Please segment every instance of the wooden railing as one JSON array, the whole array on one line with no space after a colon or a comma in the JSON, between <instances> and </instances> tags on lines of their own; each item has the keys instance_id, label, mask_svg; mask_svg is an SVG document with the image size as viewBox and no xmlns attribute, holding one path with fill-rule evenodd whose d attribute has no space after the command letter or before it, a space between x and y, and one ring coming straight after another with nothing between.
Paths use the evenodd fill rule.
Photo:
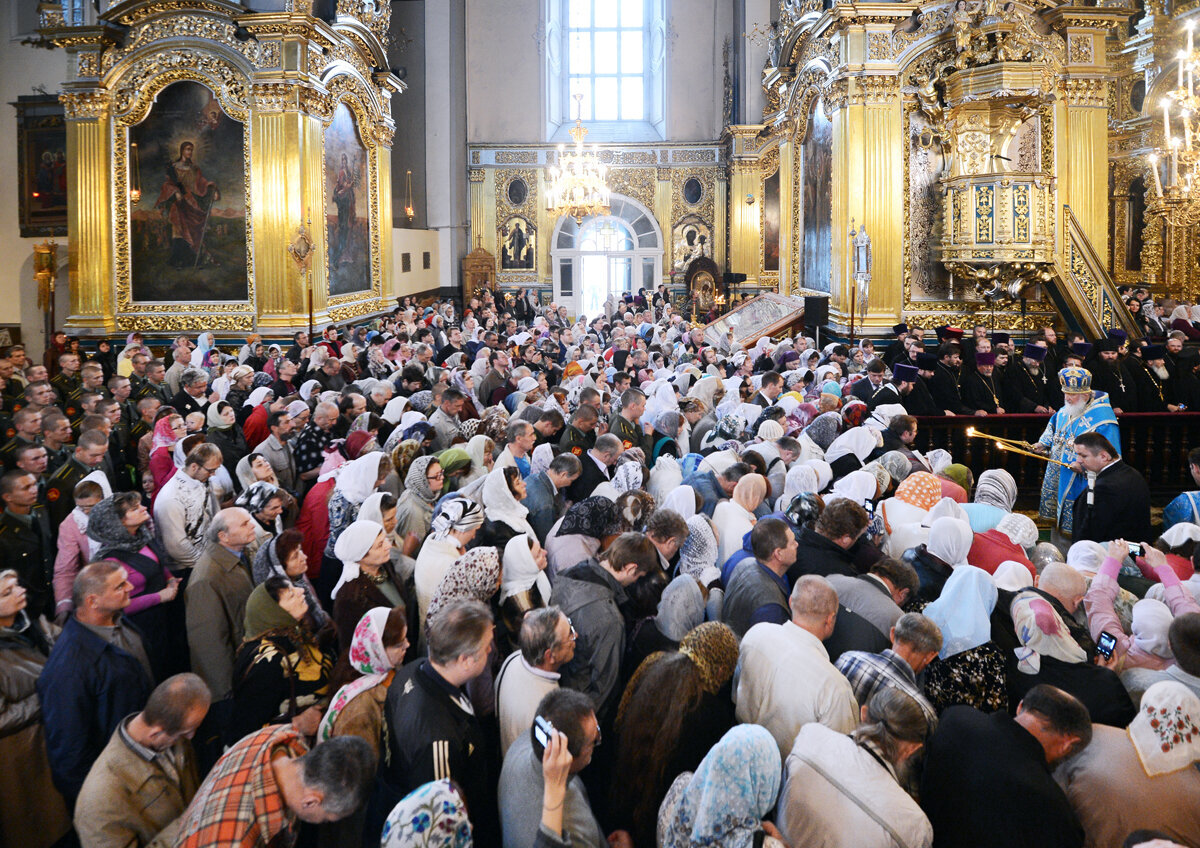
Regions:
<instances>
[{"instance_id":1,"label":"wooden railing","mask_svg":"<svg viewBox=\"0 0 1200 848\"><path fill-rule=\"evenodd\" d=\"M982 438L966 438L966 428L974 427L994 436L1036 442L1044 431L1048 415L1026 415L931 417L919 418L916 448L923 451L939 448L949 450L955 461L968 466L976 477L989 468L1004 468L1014 476L1018 485L1018 509L1037 508L1046 462L999 450L992 441ZM1186 458L1190 449L1200 446L1200 412L1183 413L1128 413L1118 416L1123 459L1146 477L1154 506L1163 506L1181 492L1200 488L1192 479Z\"/></svg>"}]
</instances>

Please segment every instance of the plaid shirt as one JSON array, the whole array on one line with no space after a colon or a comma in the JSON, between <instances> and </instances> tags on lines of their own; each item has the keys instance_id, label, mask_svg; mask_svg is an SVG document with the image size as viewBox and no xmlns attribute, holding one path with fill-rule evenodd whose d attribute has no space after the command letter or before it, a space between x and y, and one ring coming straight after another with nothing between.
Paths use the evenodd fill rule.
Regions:
<instances>
[{"instance_id":1,"label":"plaid shirt","mask_svg":"<svg viewBox=\"0 0 1200 848\"><path fill-rule=\"evenodd\" d=\"M287 725L267 727L239 741L220 758L182 817L175 848L210 848L216 845L231 848L282 847L294 845L296 834L292 829L295 817L286 807L281 793L277 787L271 766L272 756L281 751L290 757L301 757L308 749L301 735Z\"/></svg>"},{"instance_id":2,"label":"plaid shirt","mask_svg":"<svg viewBox=\"0 0 1200 848\"><path fill-rule=\"evenodd\" d=\"M303 429L291 444L297 473L302 474L321 466L325 460L324 451L332 440L332 433L322 430L311 422Z\"/></svg>"},{"instance_id":3,"label":"plaid shirt","mask_svg":"<svg viewBox=\"0 0 1200 848\"><path fill-rule=\"evenodd\" d=\"M913 698L925 714L931 734L937 726L937 713L917 683L913 670L906 661L888 649L878 654L856 651L849 651L842 654L835 663L836 668L847 678L854 692L856 701L861 705L867 704L875 693L883 687L894 686Z\"/></svg>"}]
</instances>

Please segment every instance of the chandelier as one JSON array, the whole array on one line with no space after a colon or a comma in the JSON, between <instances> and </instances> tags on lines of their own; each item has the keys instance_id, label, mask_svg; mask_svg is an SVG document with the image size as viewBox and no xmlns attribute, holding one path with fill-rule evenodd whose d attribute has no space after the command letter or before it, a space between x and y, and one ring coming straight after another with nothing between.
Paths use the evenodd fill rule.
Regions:
<instances>
[{"instance_id":1,"label":"chandelier","mask_svg":"<svg viewBox=\"0 0 1200 848\"><path fill-rule=\"evenodd\" d=\"M1200 65L1200 54L1193 50L1194 25L1187 24L1187 50L1179 53L1176 88L1165 95L1160 104L1163 118L1163 146L1148 156L1155 189L1155 197L1147 211L1165 217L1172 226L1193 226L1200 223L1200 102L1194 86L1194 73Z\"/></svg>"},{"instance_id":2,"label":"chandelier","mask_svg":"<svg viewBox=\"0 0 1200 848\"><path fill-rule=\"evenodd\" d=\"M565 215L574 217L578 225L584 217L607 215L610 211L610 191L606 182L607 168L599 162L598 149L594 144L590 151L585 151L583 140L589 131L581 123L581 105L582 95L577 94L574 98L577 104L577 115L575 126L568 131L575 143L573 152L568 152L565 145L559 145L558 165L550 167L547 207L550 214L555 218Z\"/></svg>"}]
</instances>

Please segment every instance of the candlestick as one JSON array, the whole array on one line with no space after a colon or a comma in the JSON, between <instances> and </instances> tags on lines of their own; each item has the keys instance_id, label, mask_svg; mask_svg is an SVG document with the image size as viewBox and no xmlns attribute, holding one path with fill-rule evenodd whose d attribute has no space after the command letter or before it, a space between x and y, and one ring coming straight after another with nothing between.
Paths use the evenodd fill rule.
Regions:
<instances>
[{"instance_id":1,"label":"candlestick","mask_svg":"<svg viewBox=\"0 0 1200 848\"><path fill-rule=\"evenodd\" d=\"M1170 139L1169 110L1169 101L1165 97L1162 103L1162 107L1164 119L1164 138Z\"/></svg>"},{"instance_id":2,"label":"candlestick","mask_svg":"<svg viewBox=\"0 0 1200 848\"><path fill-rule=\"evenodd\" d=\"M1184 110L1181 114L1185 135L1185 146L1189 153L1191 152L1192 146L1192 134L1190 117L1190 113L1188 110Z\"/></svg>"},{"instance_id":3,"label":"candlestick","mask_svg":"<svg viewBox=\"0 0 1200 848\"><path fill-rule=\"evenodd\" d=\"M1187 25L1187 51L1189 58L1193 52L1193 40L1194 24L1190 21Z\"/></svg>"},{"instance_id":4,"label":"candlestick","mask_svg":"<svg viewBox=\"0 0 1200 848\"><path fill-rule=\"evenodd\" d=\"M1178 183L1178 158L1179 140L1176 138L1171 138L1171 144L1172 152L1171 175L1170 181L1173 186Z\"/></svg>"},{"instance_id":5,"label":"candlestick","mask_svg":"<svg viewBox=\"0 0 1200 848\"><path fill-rule=\"evenodd\" d=\"M1158 167L1158 158L1155 154L1150 154L1149 159L1157 196L1160 200L1163 196L1163 192Z\"/></svg>"},{"instance_id":6,"label":"candlestick","mask_svg":"<svg viewBox=\"0 0 1200 848\"><path fill-rule=\"evenodd\" d=\"M1181 51L1177 57L1177 88L1183 88L1183 78L1185 54Z\"/></svg>"}]
</instances>

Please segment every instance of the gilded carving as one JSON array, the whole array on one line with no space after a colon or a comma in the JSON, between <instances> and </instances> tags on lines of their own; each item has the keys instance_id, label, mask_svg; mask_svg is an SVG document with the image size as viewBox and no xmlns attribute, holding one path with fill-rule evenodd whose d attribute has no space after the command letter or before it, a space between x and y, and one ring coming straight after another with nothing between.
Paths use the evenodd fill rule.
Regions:
<instances>
[{"instance_id":1,"label":"gilded carving","mask_svg":"<svg viewBox=\"0 0 1200 848\"><path fill-rule=\"evenodd\" d=\"M612 160L613 164L638 165L652 165L657 163L657 157L654 151L638 150L622 151L615 152Z\"/></svg>"},{"instance_id":2,"label":"gilded carving","mask_svg":"<svg viewBox=\"0 0 1200 848\"><path fill-rule=\"evenodd\" d=\"M698 214L703 220L711 225L715 218L716 168L704 168L702 169L674 169L670 171L672 206L672 219L677 221L680 216L690 213ZM701 197L696 204L688 204L684 198L684 185L692 178L698 179L702 187Z\"/></svg>"},{"instance_id":3,"label":"gilded carving","mask_svg":"<svg viewBox=\"0 0 1200 848\"><path fill-rule=\"evenodd\" d=\"M497 164L535 164L537 161L537 153L534 151L503 151L497 151L495 159Z\"/></svg>"},{"instance_id":4,"label":"gilded carving","mask_svg":"<svg viewBox=\"0 0 1200 848\"><path fill-rule=\"evenodd\" d=\"M868 59L872 61L884 61L893 59L896 54L896 47L893 42L891 33L883 32L870 32L868 36Z\"/></svg>"},{"instance_id":5,"label":"gilded carving","mask_svg":"<svg viewBox=\"0 0 1200 848\"><path fill-rule=\"evenodd\" d=\"M183 47L174 47L136 61L119 76L119 84L115 94L114 112L123 118L130 118L126 123L135 123L145 117L153 102L154 94L172 82L183 80L191 80L205 84L213 90L223 109L235 120L247 122L249 113L247 99L247 70L237 67L227 58L214 54L200 54Z\"/></svg>"},{"instance_id":6,"label":"gilded carving","mask_svg":"<svg viewBox=\"0 0 1200 848\"><path fill-rule=\"evenodd\" d=\"M79 52L76 58L76 72L78 77L98 77L100 74L100 54L96 52Z\"/></svg>"},{"instance_id":7,"label":"gilded carving","mask_svg":"<svg viewBox=\"0 0 1200 848\"><path fill-rule=\"evenodd\" d=\"M390 25L391 13L390 3L376 0L338 0L336 9L339 17L344 16L354 17L366 25L375 35L382 42L386 40Z\"/></svg>"},{"instance_id":8,"label":"gilded carving","mask_svg":"<svg viewBox=\"0 0 1200 848\"><path fill-rule=\"evenodd\" d=\"M76 120L95 119L103 117L107 114L111 105L111 97L107 91L99 90L80 91L76 90L63 91L59 96L59 100L64 106L66 120Z\"/></svg>"},{"instance_id":9,"label":"gilded carving","mask_svg":"<svg viewBox=\"0 0 1200 848\"><path fill-rule=\"evenodd\" d=\"M697 163L715 162L717 159L716 151L712 149L681 149L672 151L672 161L676 162Z\"/></svg>"},{"instance_id":10,"label":"gilded carving","mask_svg":"<svg viewBox=\"0 0 1200 848\"><path fill-rule=\"evenodd\" d=\"M481 168L471 168L468 175L469 182L476 183L481 183L485 181L486 170Z\"/></svg>"},{"instance_id":11,"label":"gilded carving","mask_svg":"<svg viewBox=\"0 0 1200 848\"><path fill-rule=\"evenodd\" d=\"M1074 34L1069 37L1068 48L1068 59L1071 63L1082 64L1091 64L1094 60L1092 37L1086 34Z\"/></svg>"},{"instance_id":12,"label":"gilded carving","mask_svg":"<svg viewBox=\"0 0 1200 848\"><path fill-rule=\"evenodd\" d=\"M537 171L533 169L495 169L495 180L496 220L500 223L514 214L524 216L529 222L536 222L538 205L537 186ZM509 184L516 179L522 180L526 186L521 203L512 203L509 194Z\"/></svg>"},{"instance_id":13,"label":"gilded carving","mask_svg":"<svg viewBox=\"0 0 1200 848\"><path fill-rule=\"evenodd\" d=\"M1072 78L1061 82L1068 106L1105 107L1107 100L1107 86L1104 79L1097 78Z\"/></svg>"},{"instance_id":14,"label":"gilded carving","mask_svg":"<svg viewBox=\"0 0 1200 848\"><path fill-rule=\"evenodd\" d=\"M655 190L657 182L655 168L614 168L608 172L608 183L611 191L631 197L648 208L653 208Z\"/></svg>"}]
</instances>

